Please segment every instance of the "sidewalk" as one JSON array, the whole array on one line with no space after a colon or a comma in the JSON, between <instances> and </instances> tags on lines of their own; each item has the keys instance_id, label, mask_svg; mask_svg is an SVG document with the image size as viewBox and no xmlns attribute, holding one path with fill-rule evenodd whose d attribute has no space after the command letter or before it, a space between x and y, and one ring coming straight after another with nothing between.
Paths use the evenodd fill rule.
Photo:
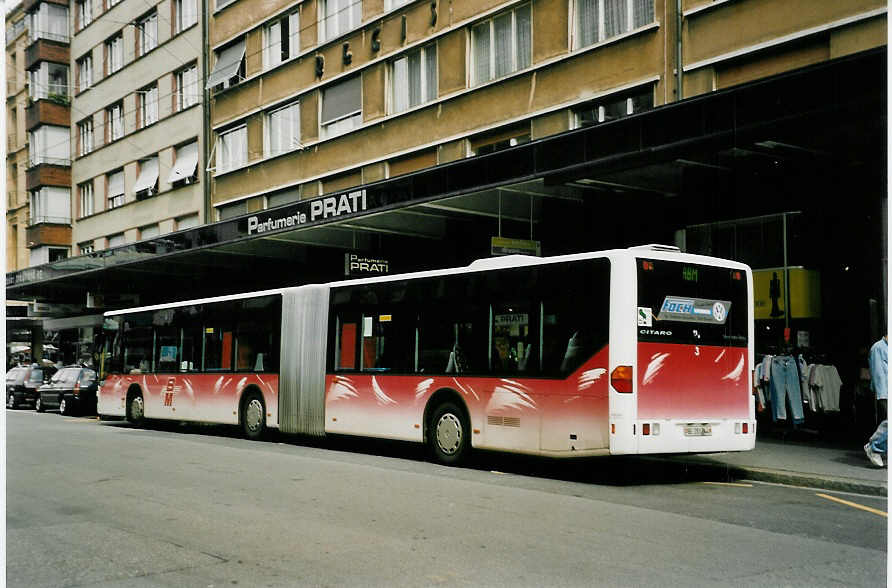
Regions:
<instances>
[{"instance_id":1,"label":"sidewalk","mask_svg":"<svg viewBox=\"0 0 892 588\"><path fill-rule=\"evenodd\" d=\"M694 467L724 470L729 478L755 480L874 495L886 496L888 489L888 468L875 468L869 461L860 447L825 447L769 439L757 441L755 449L749 452L734 452L711 454L697 454L667 457L667 459Z\"/></svg>"}]
</instances>

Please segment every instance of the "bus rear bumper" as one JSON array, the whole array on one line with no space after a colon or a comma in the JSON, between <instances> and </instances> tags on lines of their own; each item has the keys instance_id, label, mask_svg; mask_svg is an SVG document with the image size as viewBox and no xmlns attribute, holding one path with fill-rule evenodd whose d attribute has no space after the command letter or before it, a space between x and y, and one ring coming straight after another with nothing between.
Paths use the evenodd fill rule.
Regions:
<instances>
[{"instance_id":1,"label":"bus rear bumper","mask_svg":"<svg viewBox=\"0 0 892 588\"><path fill-rule=\"evenodd\" d=\"M756 419L735 418L723 419L707 419L701 418L686 420L641 420L636 423L635 430L637 438L637 454L680 453L699 453L729 451L746 451L754 449L756 437Z\"/></svg>"}]
</instances>

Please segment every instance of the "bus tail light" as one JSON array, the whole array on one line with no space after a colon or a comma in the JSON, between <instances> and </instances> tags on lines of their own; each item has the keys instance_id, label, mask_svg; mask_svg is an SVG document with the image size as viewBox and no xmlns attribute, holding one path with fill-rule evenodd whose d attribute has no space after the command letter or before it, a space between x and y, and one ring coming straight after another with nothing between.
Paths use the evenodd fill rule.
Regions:
<instances>
[{"instance_id":1,"label":"bus tail light","mask_svg":"<svg viewBox=\"0 0 892 588\"><path fill-rule=\"evenodd\" d=\"M744 434L748 434L748 423L744 422L742 425L742 433Z\"/></svg>"},{"instance_id":2,"label":"bus tail light","mask_svg":"<svg viewBox=\"0 0 892 588\"><path fill-rule=\"evenodd\" d=\"M642 426L642 434L646 436L651 434L650 433L650 424L645 422Z\"/></svg>"},{"instance_id":3,"label":"bus tail light","mask_svg":"<svg viewBox=\"0 0 892 588\"><path fill-rule=\"evenodd\" d=\"M618 393L630 393L633 391L632 380L632 366L624 366L622 365L615 367L611 374L611 385Z\"/></svg>"}]
</instances>

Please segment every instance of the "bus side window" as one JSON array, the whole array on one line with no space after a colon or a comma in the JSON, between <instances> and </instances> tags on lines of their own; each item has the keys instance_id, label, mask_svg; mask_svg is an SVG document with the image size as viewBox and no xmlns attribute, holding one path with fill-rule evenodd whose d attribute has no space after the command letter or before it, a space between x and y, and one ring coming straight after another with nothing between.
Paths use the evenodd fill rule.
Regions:
<instances>
[{"instance_id":1,"label":"bus side window","mask_svg":"<svg viewBox=\"0 0 892 588\"><path fill-rule=\"evenodd\" d=\"M346 320L339 316L337 321L338 329L337 335L336 370L351 370L356 369L357 322L354 320Z\"/></svg>"},{"instance_id":2,"label":"bus side window","mask_svg":"<svg viewBox=\"0 0 892 588\"><path fill-rule=\"evenodd\" d=\"M204 370L211 371L232 370L233 334L231 330L224 330L223 328L206 326L204 329Z\"/></svg>"},{"instance_id":3,"label":"bus side window","mask_svg":"<svg viewBox=\"0 0 892 588\"><path fill-rule=\"evenodd\" d=\"M413 313L409 309L397 308L383 312L376 312L371 316L362 316L362 361L361 370L366 371L382 371L408 373L414 370L415 321Z\"/></svg>"},{"instance_id":4,"label":"bus side window","mask_svg":"<svg viewBox=\"0 0 892 588\"><path fill-rule=\"evenodd\" d=\"M148 321L143 322L144 317L137 315L132 317L124 325L124 334L123 357L124 373L145 373L152 372L153 330Z\"/></svg>"}]
</instances>

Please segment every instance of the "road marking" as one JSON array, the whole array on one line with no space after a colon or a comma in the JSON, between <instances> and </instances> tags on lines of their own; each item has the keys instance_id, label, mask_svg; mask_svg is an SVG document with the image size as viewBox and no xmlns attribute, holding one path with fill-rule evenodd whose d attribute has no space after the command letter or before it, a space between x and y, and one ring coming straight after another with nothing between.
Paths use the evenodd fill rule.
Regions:
<instances>
[{"instance_id":1,"label":"road marking","mask_svg":"<svg viewBox=\"0 0 892 588\"><path fill-rule=\"evenodd\" d=\"M724 486L741 487L745 487L749 488L754 486L752 484L742 483L736 483L718 482L704 481L703 484L714 485Z\"/></svg>"},{"instance_id":2,"label":"road marking","mask_svg":"<svg viewBox=\"0 0 892 588\"><path fill-rule=\"evenodd\" d=\"M862 510L884 517L888 517L888 513L883 511L859 504L821 493L816 493L817 496L836 502L858 509Z\"/></svg>"}]
</instances>

